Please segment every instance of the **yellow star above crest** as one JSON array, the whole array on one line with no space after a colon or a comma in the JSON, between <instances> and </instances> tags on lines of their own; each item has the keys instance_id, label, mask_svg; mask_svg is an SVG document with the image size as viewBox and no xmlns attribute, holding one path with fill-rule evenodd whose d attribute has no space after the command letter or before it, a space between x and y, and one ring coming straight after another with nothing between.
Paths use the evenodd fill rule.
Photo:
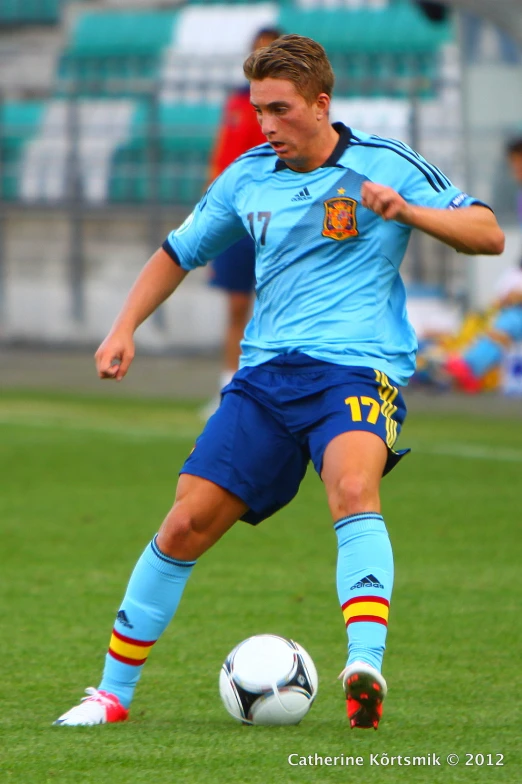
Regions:
<instances>
[{"instance_id":1,"label":"yellow star above crest","mask_svg":"<svg viewBox=\"0 0 522 784\"><path fill-rule=\"evenodd\" d=\"M341 187L342 188L337 189L338 194L340 195L344 195L346 191L345 190L345 189Z\"/></svg>"}]
</instances>

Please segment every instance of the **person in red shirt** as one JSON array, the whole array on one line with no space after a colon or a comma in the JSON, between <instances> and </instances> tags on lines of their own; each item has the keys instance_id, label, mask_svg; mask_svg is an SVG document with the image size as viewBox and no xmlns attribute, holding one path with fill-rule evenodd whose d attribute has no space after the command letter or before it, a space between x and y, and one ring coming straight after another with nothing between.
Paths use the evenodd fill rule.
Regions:
<instances>
[{"instance_id":1,"label":"person in red shirt","mask_svg":"<svg viewBox=\"0 0 522 784\"><path fill-rule=\"evenodd\" d=\"M229 383L238 367L241 341L251 311L255 280L255 247L251 237L245 237L214 259L210 267L210 284L224 290L227 296L227 320L224 344L224 361L219 383L220 390ZM220 126L211 156L209 171L209 182L213 180L238 157L253 147L266 142L255 113L250 103L250 87L246 84L230 93L225 103ZM282 34L278 29L269 27L258 30L252 44L252 51L268 45ZM205 419L213 413L219 404L219 394L207 404L201 412Z\"/></svg>"},{"instance_id":2,"label":"person in red shirt","mask_svg":"<svg viewBox=\"0 0 522 784\"><path fill-rule=\"evenodd\" d=\"M239 156L252 147L265 143L267 139L262 132L258 120L250 102L250 86L246 84L229 95L224 106L221 123L213 149L210 164L210 180L212 181L229 165ZM268 45L263 42L263 46Z\"/></svg>"}]
</instances>

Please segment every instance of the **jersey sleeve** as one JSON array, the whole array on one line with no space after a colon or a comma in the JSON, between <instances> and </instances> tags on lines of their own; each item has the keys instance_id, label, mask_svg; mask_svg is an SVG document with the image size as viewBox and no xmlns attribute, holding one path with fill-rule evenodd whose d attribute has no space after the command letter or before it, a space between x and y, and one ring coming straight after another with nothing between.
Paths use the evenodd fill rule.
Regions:
<instances>
[{"instance_id":1,"label":"jersey sleeve","mask_svg":"<svg viewBox=\"0 0 522 784\"><path fill-rule=\"evenodd\" d=\"M183 269L188 271L203 265L243 237L247 232L235 208L235 198L238 186L237 167L233 166L229 168L212 183L201 200L179 228L170 232L162 247Z\"/></svg>"},{"instance_id":2,"label":"jersey sleeve","mask_svg":"<svg viewBox=\"0 0 522 784\"><path fill-rule=\"evenodd\" d=\"M396 181L395 188L407 202L419 206L443 209L455 209L477 205L491 209L487 204L469 195L451 183L443 172L404 144L403 149L396 149L394 166Z\"/></svg>"}]
</instances>

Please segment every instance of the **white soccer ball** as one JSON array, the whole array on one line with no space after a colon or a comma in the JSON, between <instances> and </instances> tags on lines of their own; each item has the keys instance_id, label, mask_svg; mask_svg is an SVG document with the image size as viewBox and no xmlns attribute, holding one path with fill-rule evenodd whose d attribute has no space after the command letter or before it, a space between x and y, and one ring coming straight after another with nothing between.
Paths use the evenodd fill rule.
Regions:
<instances>
[{"instance_id":1,"label":"white soccer ball","mask_svg":"<svg viewBox=\"0 0 522 784\"><path fill-rule=\"evenodd\" d=\"M226 659L221 670L219 682L220 694L226 709L233 718L247 725L290 725L299 723L309 710L317 694L318 678L315 666L310 656L302 646L292 640L269 633L248 638L235 647Z\"/></svg>"}]
</instances>

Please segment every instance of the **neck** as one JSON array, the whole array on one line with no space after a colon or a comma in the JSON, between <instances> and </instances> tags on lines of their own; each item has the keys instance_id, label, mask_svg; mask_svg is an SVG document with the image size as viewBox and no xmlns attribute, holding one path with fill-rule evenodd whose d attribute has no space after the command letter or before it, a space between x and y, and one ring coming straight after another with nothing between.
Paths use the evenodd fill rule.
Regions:
<instances>
[{"instance_id":1,"label":"neck","mask_svg":"<svg viewBox=\"0 0 522 784\"><path fill-rule=\"evenodd\" d=\"M318 168L327 161L332 154L339 140L339 133L328 123L324 133L319 135L311 150L306 155L294 160L285 162L290 169L299 172L308 172Z\"/></svg>"}]
</instances>

